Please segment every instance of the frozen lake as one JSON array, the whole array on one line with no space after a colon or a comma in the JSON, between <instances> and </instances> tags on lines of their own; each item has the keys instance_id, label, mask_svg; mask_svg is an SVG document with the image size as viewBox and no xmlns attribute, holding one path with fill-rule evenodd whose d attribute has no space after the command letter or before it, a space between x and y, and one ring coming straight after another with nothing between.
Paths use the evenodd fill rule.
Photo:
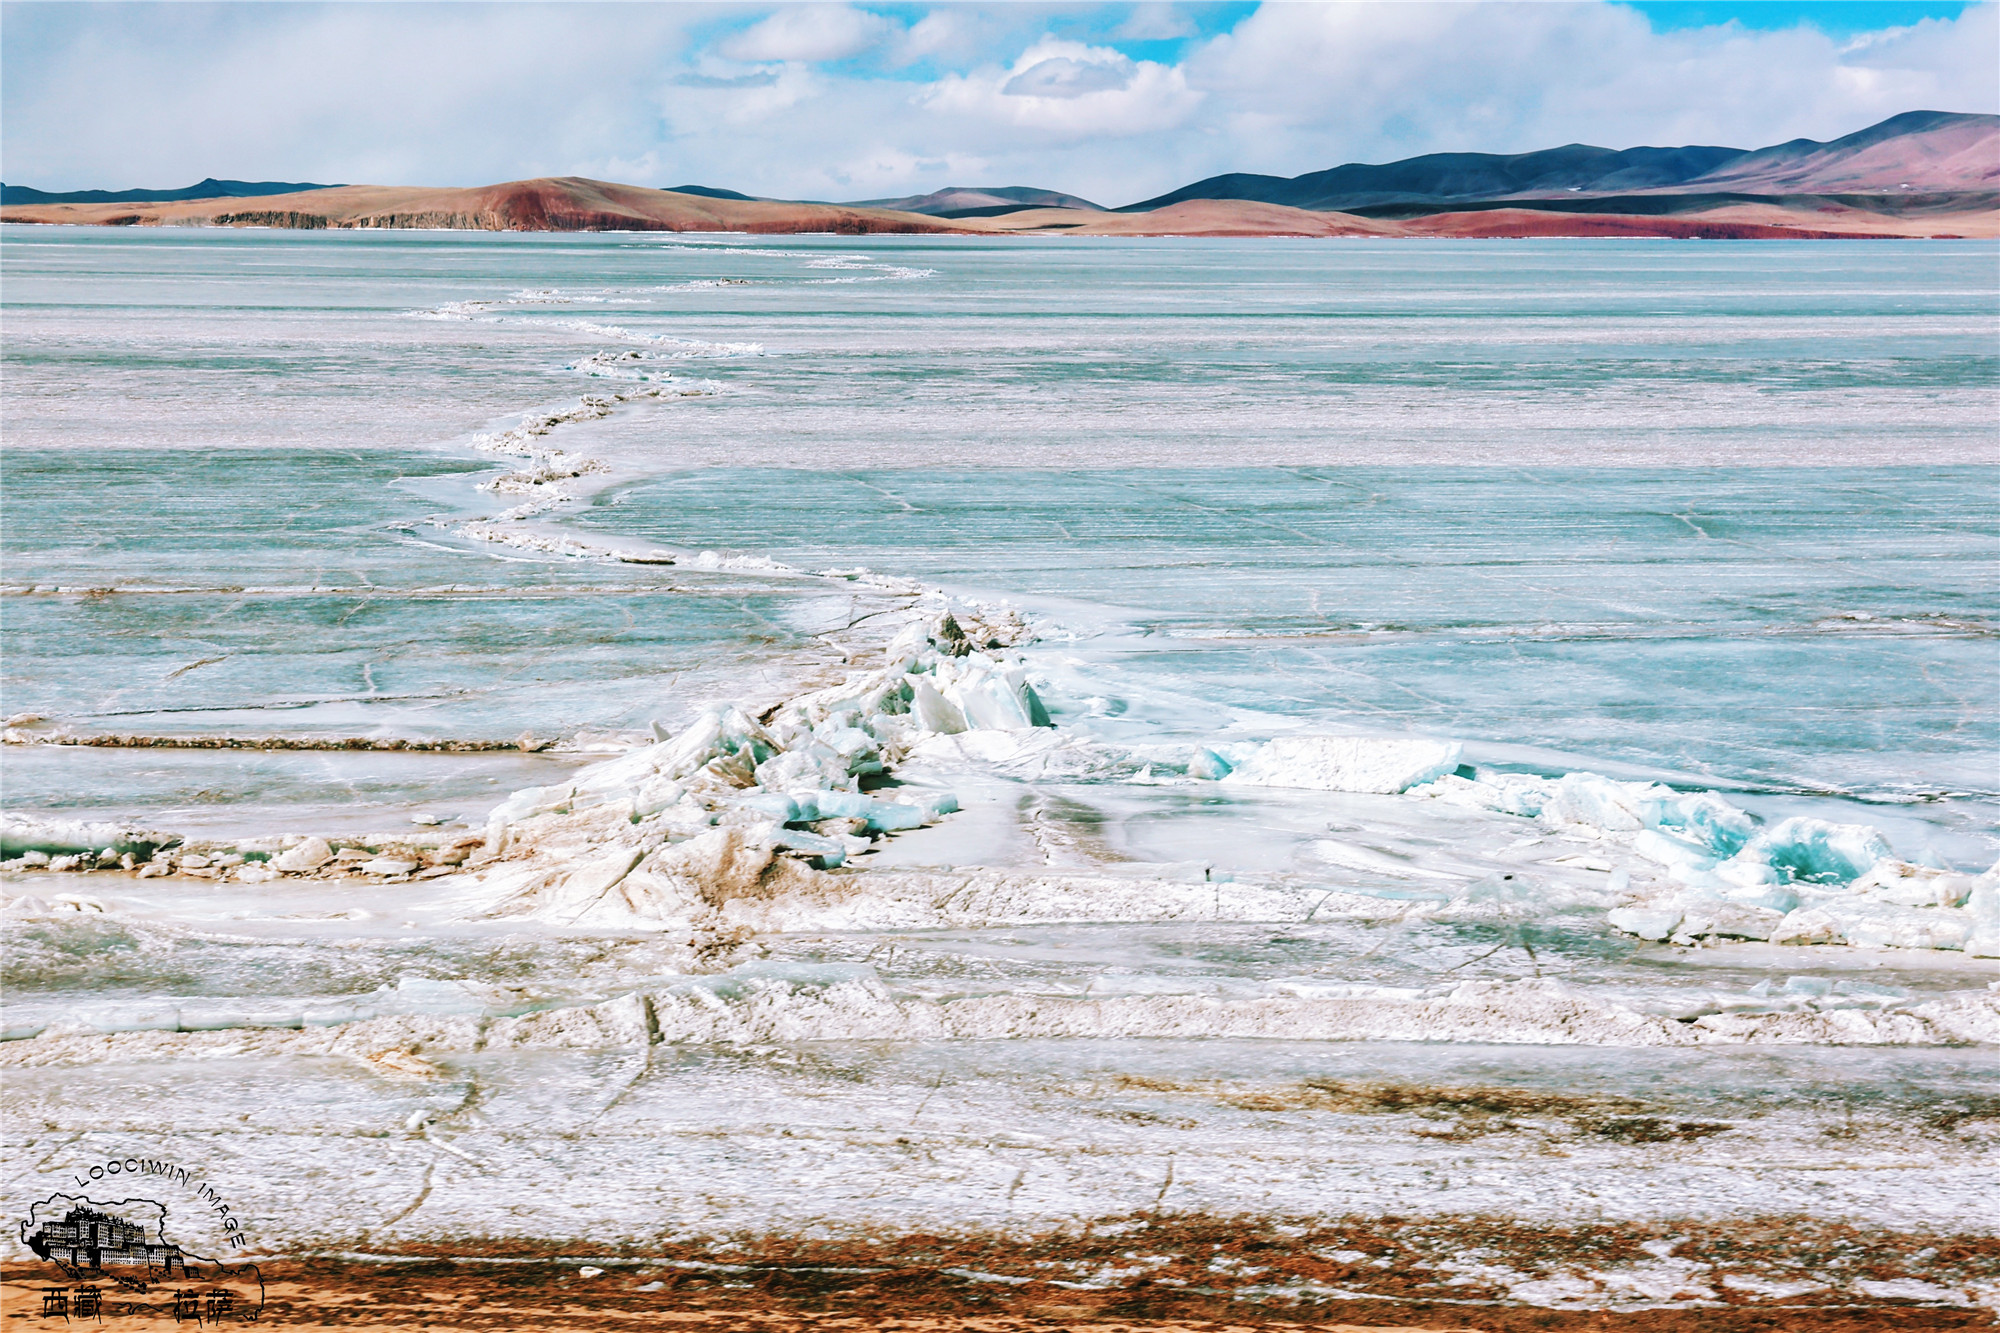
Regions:
<instances>
[{"instance_id":1,"label":"frozen lake","mask_svg":"<svg viewBox=\"0 0 2000 1333\"><path fill-rule=\"evenodd\" d=\"M1565 1192L1416 1162L1402 1101L1295 1089L1490 1086L1628 1099L1619 1115L1727 1126L1700 1134L1596 1138L1567 1171L1608 1183L1603 1216L1658 1216L1678 1198L1879 1223L1994 1225L1991 1201L1960 1188L1992 1155L1980 1121L1926 1110L1988 1095L1999 928L2000 701L1995 247L1982 243L1092 241L129 231L6 230L5 808L40 829L79 819L181 834L186 856L151 876L10 862L7 1019L11 1132L10 1205L49 1153L240 1157L271 1193L260 1223L271 1244L361 1249L472 1236L610 1236L637 1178L605 1193L634 1135L667 1155L646 1196L676 1228L1023 1223L1144 1204L1173 1159L1188 1210L1297 1212L1331 1196L1299 1154L1353 1152L1340 1208L1553 1215ZM546 1204L502 1214L466 1162L575 1142L570 1168L517 1182ZM790 848L756 893L723 894L686 859L723 834ZM202 1108L217 1084L273 1132L251 1150ZM311 833L355 854L296 872L276 858ZM1809 1159L1853 1168L1829 1190L1784 1175ZM358 1171L367 1181L315 1208L314 1180ZM889 1133L936 1150L899 1177ZM666 756L732 704L709 749Z\"/></svg>"}]
</instances>

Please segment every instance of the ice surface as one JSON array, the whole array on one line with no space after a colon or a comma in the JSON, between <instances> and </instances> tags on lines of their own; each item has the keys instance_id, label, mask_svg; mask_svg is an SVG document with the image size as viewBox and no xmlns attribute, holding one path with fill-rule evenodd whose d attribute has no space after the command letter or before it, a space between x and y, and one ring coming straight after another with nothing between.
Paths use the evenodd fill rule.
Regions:
<instances>
[{"instance_id":1,"label":"ice surface","mask_svg":"<svg viewBox=\"0 0 2000 1333\"><path fill-rule=\"evenodd\" d=\"M1329 791L1399 793L1455 770L1463 747L1455 743L1412 739L1363 737L1299 736L1277 738L1258 748L1223 777L1223 781L1251 785L1289 787Z\"/></svg>"},{"instance_id":2,"label":"ice surface","mask_svg":"<svg viewBox=\"0 0 2000 1333\"><path fill-rule=\"evenodd\" d=\"M1453 742L1381 737L1282 736L1262 744L1214 740L1174 766L1137 751L1050 725L1024 658L1003 648L1031 637L1028 621L926 593L933 608L886 622L882 666L762 708L716 706L684 729L578 770L560 783L519 790L490 810L479 836L377 839L337 866L332 844L315 838L160 852L146 869L259 882L281 875L453 873L464 862L490 866L472 878L489 885L480 915L546 920L568 928L697 931L752 925L742 904L805 891L790 855L832 870L890 838L958 817L957 779L988 785L996 778L1200 786L1186 768L1232 764L1221 790L1285 789L1391 802L1413 833L1426 825L1425 806L1490 811L1477 836L1440 827L1420 841L1301 836L1292 875L1269 883L1291 894L1332 872L1357 892L1451 919L1532 919L1573 912L1601 913L1610 928L1657 942L1720 939L1982 952L1990 939L1979 914L1991 909L1970 875L1897 861L1880 830L1795 814L1770 825L1716 793L1575 772L1552 777L1459 765L1463 747ZM873 928L865 893L820 891L816 900L844 904L829 918L819 906L796 918L761 907L752 929ZM1055 825L1029 823L1046 860L1099 868L1116 859ZM1544 873L1524 874L1519 850L1542 839L1500 841L1507 821L1521 821L1590 851L1553 847L1526 857ZM1108 894L1095 909L1063 907L1058 915L1136 920ZM894 906L880 922L903 927L933 919ZM1041 920L1044 909L1025 907L1004 919ZM924 783L866 792L863 783Z\"/></svg>"},{"instance_id":3,"label":"ice surface","mask_svg":"<svg viewBox=\"0 0 2000 1333\"><path fill-rule=\"evenodd\" d=\"M1985 1143L1970 1092L2000 1031L1996 1013L1990 477L1990 265L1946 247L1779 248L1096 246L813 240L788 250L643 237L181 237L8 243L9 809L183 835L101 862L95 833L8 843L8 1099L16 1163L131 1145L255 1169L289 1241L348 1244L340 1210L399 1237L620 1235L621 1218L664 1209L751 1227L1080 1218L1109 1206L1437 1208L1563 1216L1580 1196L1621 1217L1774 1206L1864 1221L1974 1216ZM1511 1119L1467 1112L1452 1082L1629 1097L1643 1106ZM1579 1278L1550 1302L1647 1300L1698 1277L1661 1254ZM511 748L393 754L365 747L414 740ZM179 749L189 738L355 749Z\"/></svg>"}]
</instances>

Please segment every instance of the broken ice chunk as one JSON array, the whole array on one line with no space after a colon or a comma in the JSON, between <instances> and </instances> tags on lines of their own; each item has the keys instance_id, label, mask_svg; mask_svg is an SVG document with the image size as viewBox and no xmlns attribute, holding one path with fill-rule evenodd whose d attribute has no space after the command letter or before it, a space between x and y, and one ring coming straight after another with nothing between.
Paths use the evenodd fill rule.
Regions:
<instances>
[{"instance_id":1,"label":"broken ice chunk","mask_svg":"<svg viewBox=\"0 0 2000 1333\"><path fill-rule=\"evenodd\" d=\"M1607 916L1608 923L1616 929L1643 939L1661 941L1669 939L1681 924L1684 913L1677 907L1632 907L1613 910Z\"/></svg>"},{"instance_id":2,"label":"broken ice chunk","mask_svg":"<svg viewBox=\"0 0 2000 1333\"><path fill-rule=\"evenodd\" d=\"M1540 813L1549 822L1609 831L1635 831L1646 826L1644 798L1652 794L1647 786L1610 780L1591 773L1580 772L1563 775L1555 784L1554 790Z\"/></svg>"},{"instance_id":3,"label":"broken ice chunk","mask_svg":"<svg viewBox=\"0 0 2000 1333\"><path fill-rule=\"evenodd\" d=\"M1971 930L1963 948L1968 955L1976 957L2000 957L2000 862L1976 879L1964 908L1971 923Z\"/></svg>"},{"instance_id":4,"label":"broken ice chunk","mask_svg":"<svg viewBox=\"0 0 2000 1333\"><path fill-rule=\"evenodd\" d=\"M930 812L923 807L897 803L875 802L867 816L869 827L875 831L892 832L922 827L931 817Z\"/></svg>"},{"instance_id":5,"label":"broken ice chunk","mask_svg":"<svg viewBox=\"0 0 2000 1333\"><path fill-rule=\"evenodd\" d=\"M1218 781L1228 776L1233 767L1226 759L1207 748L1196 748L1185 770L1188 777L1203 780Z\"/></svg>"},{"instance_id":6,"label":"broken ice chunk","mask_svg":"<svg viewBox=\"0 0 2000 1333\"><path fill-rule=\"evenodd\" d=\"M899 793L900 799L923 809L934 817L957 812L961 807L955 795L947 791L918 791L906 789Z\"/></svg>"},{"instance_id":7,"label":"broken ice chunk","mask_svg":"<svg viewBox=\"0 0 2000 1333\"><path fill-rule=\"evenodd\" d=\"M1934 906L1954 908L1965 904L1975 882L1971 876L1923 866L1885 857L1849 886L1851 891L1880 901L1903 906Z\"/></svg>"},{"instance_id":8,"label":"broken ice chunk","mask_svg":"<svg viewBox=\"0 0 2000 1333\"><path fill-rule=\"evenodd\" d=\"M308 872L333 859L334 854L329 844L322 838L311 836L302 840L270 861L271 866L278 870L293 873Z\"/></svg>"},{"instance_id":9,"label":"broken ice chunk","mask_svg":"<svg viewBox=\"0 0 2000 1333\"><path fill-rule=\"evenodd\" d=\"M912 693L911 711L927 730L951 734L965 730L1018 730L1051 726L1049 717L1020 664L1006 665L975 651L961 660L943 659L934 664L934 681L909 676Z\"/></svg>"},{"instance_id":10,"label":"broken ice chunk","mask_svg":"<svg viewBox=\"0 0 2000 1333\"><path fill-rule=\"evenodd\" d=\"M792 797L779 792L761 792L739 798L736 804L764 815L780 823L788 823L801 819L801 814L798 805Z\"/></svg>"},{"instance_id":11,"label":"broken ice chunk","mask_svg":"<svg viewBox=\"0 0 2000 1333\"><path fill-rule=\"evenodd\" d=\"M858 727L847 726L830 729L818 739L839 757L849 775L880 773L885 769L876 740Z\"/></svg>"},{"instance_id":12,"label":"broken ice chunk","mask_svg":"<svg viewBox=\"0 0 2000 1333\"><path fill-rule=\"evenodd\" d=\"M1810 817L1792 817L1752 838L1742 851L1718 869L1717 873L1737 883L1774 882L1845 885L1861 877L1891 853L1881 834L1871 826L1835 824Z\"/></svg>"},{"instance_id":13,"label":"broken ice chunk","mask_svg":"<svg viewBox=\"0 0 2000 1333\"><path fill-rule=\"evenodd\" d=\"M1716 865L1716 858L1703 849L1680 837L1654 829L1644 829L1636 835L1631 844L1635 853L1667 867L1673 878L1685 880L1701 877Z\"/></svg>"},{"instance_id":14,"label":"broken ice chunk","mask_svg":"<svg viewBox=\"0 0 2000 1333\"><path fill-rule=\"evenodd\" d=\"M832 818L866 818L874 804L872 798L858 792L826 790L809 793L794 793L793 797L798 809L797 819L805 823Z\"/></svg>"},{"instance_id":15,"label":"broken ice chunk","mask_svg":"<svg viewBox=\"0 0 2000 1333\"><path fill-rule=\"evenodd\" d=\"M807 854L817 859L822 869L830 869L843 865L846 855L846 847L843 840L802 830L784 829L774 835L773 845L779 848Z\"/></svg>"},{"instance_id":16,"label":"broken ice chunk","mask_svg":"<svg viewBox=\"0 0 2000 1333\"><path fill-rule=\"evenodd\" d=\"M1777 930L1784 914L1776 910L1724 901L1697 901L1688 905L1675 933L1682 938L1719 937L1741 939L1767 939Z\"/></svg>"},{"instance_id":17,"label":"broken ice chunk","mask_svg":"<svg viewBox=\"0 0 2000 1333\"><path fill-rule=\"evenodd\" d=\"M1654 783L1641 803L1643 821L1649 829L1660 830L1702 847L1716 858L1733 856L1750 840L1755 830L1754 819L1745 811L1732 805L1713 792L1679 793Z\"/></svg>"},{"instance_id":18,"label":"broken ice chunk","mask_svg":"<svg viewBox=\"0 0 2000 1333\"><path fill-rule=\"evenodd\" d=\"M943 734L959 734L967 729L964 714L943 696L930 680L919 677L911 677L912 696L911 710L919 725L926 730Z\"/></svg>"}]
</instances>

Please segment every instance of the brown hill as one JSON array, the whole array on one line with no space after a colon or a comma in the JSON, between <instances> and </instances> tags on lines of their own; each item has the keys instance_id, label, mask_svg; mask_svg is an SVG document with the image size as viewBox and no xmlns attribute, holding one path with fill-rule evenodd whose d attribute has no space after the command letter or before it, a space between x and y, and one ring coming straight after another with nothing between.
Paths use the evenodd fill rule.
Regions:
<instances>
[{"instance_id":1,"label":"brown hill","mask_svg":"<svg viewBox=\"0 0 2000 1333\"><path fill-rule=\"evenodd\" d=\"M472 188L350 186L250 199L225 198L157 203L12 205L0 210L2 221L116 225L200 224L294 228L439 228L510 231L650 230L865 234L950 231L955 228L918 215L841 206L711 198L570 177L538 179Z\"/></svg>"},{"instance_id":2,"label":"brown hill","mask_svg":"<svg viewBox=\"0 0 2000 1333\"><path fill-rule=\"evenodd\" d=\"M2000 190L2000 116L1919 111L1902 114L1862 131L1828 142L1798 140L1748 153L1708 173L1672 188L1693 192L1731 191L1764 194L1940 193Z\"/></svg>"},{"instance_id":3,"label":"brown hill","mask_svg":"<svg viewBox=\"0 0 2000 1333\"><path fill-rule=\"evenodd\" d=\"M1101 206L1075 195L1030 187L948 187L925 195L873 200L851 201L847 207L882 209L945 217L976 216L994 216L1027 208L1047 207L1088 211L1104 211Z\"/></svg>"},{"instance_id":4,"label":"brown hill","mask_svg":"<svg viewBox=\"0 0 2000 1333\"><path fill-rule=\"evenodd\" d=\"M1751 220L1702 214L1678 216L1558 213L1522 208L1431 214L1405 223L1403 234L1456 238L1598 237L1681 239L1839 239L1887 235L1893 233L1808 225L1813 219L1780 217Z\"/></svg>"},{"instance_id":5,"label":"brown hill","mask_svg":"<svg viewBox=\"0 0 2000 1333\"><path fill-rule=\"evenodd\" d=\"M1033 209L985 219L958 219L959 224L968 229L1012 233L1061 231L1073 235L1108 236L1214 236L1218 237L1289 236L1314 237L1392 235L1402 234L1397 224L1336 213L1318 212L1277 205L1237 200L1191 200L1142 214L1092 212L1070 209Z\"/></svg>"},{"instance_id":6,"label":"brown hill","mask_svg":"<svg viewBox=\"0 0 2000 1333\"><path fill-rule=\"evenodd\" d=\"M1487 237L1638 236L1736 238L1818 238L1852 236L2000 236L2000 215L1991 192L1912 211L1913 201L1903 197L1874 206L1864 196L1725 203L1690 199L1684 209L1662 214L1579 213L1522 205L1394 219L1306 209L1249 200L1192 199L1144 213L1109 213L1070 208L1029 208L993 217L945 219L883 209L710 197L572 178L552 178L465 189L348 186L275 196L140 203L10 205L0 209L0 221L97 225L207 225L294 228L392 228L542 231L704 231L781 234L952 233L1110 236Z\"/></svg>"},{"instance_id":7,"label":"brown hill","mask_svg":"<svg viewBox=\"0 0 2000 1333\"><path fill-rule=\"evenodd\" d=\"M961 227L999 233L1094 236L1331 237L1647 237L1689 239L1823 239L1869 237L2000 237L2000 214L1987 196L1976 206L1956 211L1929 210L1917 215L1881 212L1814 198L1790 206L1766 203L1735 203L1664 214L1585 214L1523 206L1431 214L1398 220L1310 210L1242 200L1189 200L1144 214L1106 214L1057 209L1024 211L988 219L960 220Z\"/></svg>"}]
</instances>

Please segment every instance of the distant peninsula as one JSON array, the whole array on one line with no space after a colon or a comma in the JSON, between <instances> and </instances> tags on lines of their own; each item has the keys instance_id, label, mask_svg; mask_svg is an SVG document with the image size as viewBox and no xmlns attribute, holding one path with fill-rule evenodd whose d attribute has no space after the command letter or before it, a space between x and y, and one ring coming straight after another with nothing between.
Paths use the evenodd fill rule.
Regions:
<instances>
[{"instance_id":1,"label":"distant peninsula","mask_svg":"<svg viewBox=\"0 0 2000 1333\"><path fill-rule=\"evenodd\" d=\"M1665 237L1713 239L2000 236L2000 116L1913 110L1833 141L1797 140L1756 150L1711 146L1611 149L1576 144L1524 154L1432 154L1386 164L1349 164L1292 178L1239 174L1212 177L1142 202L1110 210L1076 195L1029 186L951 187L920 196L836 203L767 199L700 184L658 189L570 177L542 178L467 189L207 180L182 190L51 193L0 185L0 222L116 226L254 226L305 229L422 228L523 231L635 231L864 234L883 233L1065 234L1091 236Z\"/></svg>"}]
</instances>

